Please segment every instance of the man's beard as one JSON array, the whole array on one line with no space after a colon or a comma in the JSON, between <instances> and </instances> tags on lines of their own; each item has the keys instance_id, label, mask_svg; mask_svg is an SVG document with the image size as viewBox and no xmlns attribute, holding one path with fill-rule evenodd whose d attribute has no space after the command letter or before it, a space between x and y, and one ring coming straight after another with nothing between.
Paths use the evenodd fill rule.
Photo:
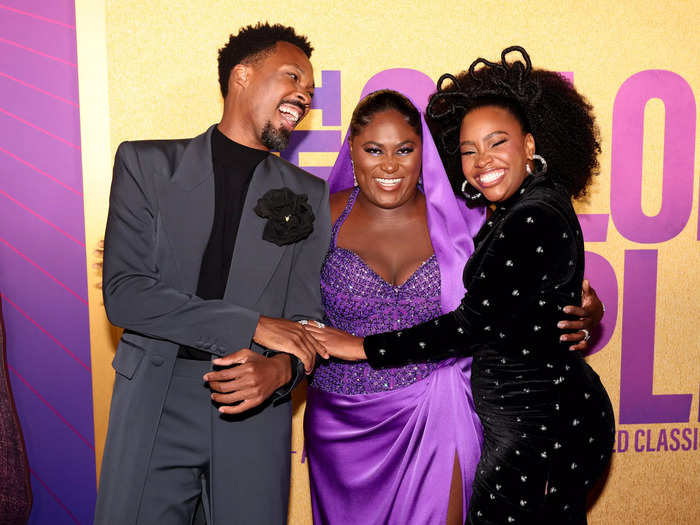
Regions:
<instances>
[{"instance_id":1,"label":"man's beard","mask_svg":"<svg viewBox=\"0 0 700 525\"><path fill-rule=\"evenodd\" d=\"M291 131L281 126L280 128L274 129L270 120L268 121L263 129L261 136L262 144L269 149L275 151L281 151L285 149L290 141Z\"/></svg>"}]
</instances>

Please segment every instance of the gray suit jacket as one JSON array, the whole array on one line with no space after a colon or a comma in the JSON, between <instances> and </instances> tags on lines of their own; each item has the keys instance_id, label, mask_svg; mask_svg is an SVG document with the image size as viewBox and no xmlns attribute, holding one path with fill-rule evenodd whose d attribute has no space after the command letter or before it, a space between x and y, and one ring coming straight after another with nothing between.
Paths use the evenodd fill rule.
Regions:
<instances>
[{"instance_id":1,"label":"gray suit jacket","mask_svg":"<svg viewBox=\"0 0 700 525\"><path fill-rule=\"evenodd\" d=\"M255 169L244 204L224 300L202 300L195 295L202 256L210 235L214 211L214 183L211 148L212 129L190 140L126 142L120 145L116 155L105 241L103 292L106 311L112 324L125 328L113 362L116 374L107 439L103 462L95 523L133 523L138 512L148 460L179 346L187 345L221 356L247 347L262 353L263 349L251 342L260 315L293 319L321 318L320 267L330 241L330 218L327 183L271 154ZM284 187L306 195L315 215L314 230L305 240L280 247L261 238L266 221L252 211L260 197L269 190ZM284 453L260 458L260 467L283 477L280 497L283 501L288 487L289 467L290 403L278 408L268 407L276 417L265 416L265 424L255 432L273 435ZM263 416L257 411L235 422L222 420L213 409L213 426L228 434L229 428ZM292 382L274 395L281 402L304 376L301 364ZM224 439L212 442L212 463L233 444ZM219 472L220 480L212 479L212 498L216 497L217 486L227 484L227 476L247 474Z\"/></svg>"}]
</instances>

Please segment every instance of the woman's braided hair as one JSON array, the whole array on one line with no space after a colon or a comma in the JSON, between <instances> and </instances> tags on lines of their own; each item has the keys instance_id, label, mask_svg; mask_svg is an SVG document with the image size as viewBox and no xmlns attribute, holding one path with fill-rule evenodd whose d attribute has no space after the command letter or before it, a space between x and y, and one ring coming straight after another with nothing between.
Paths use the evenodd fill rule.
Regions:
<instances>
[{"instance_id":1,"label":"woman's braided hair","mask_svg":"<svg viewBox=\"0 0 700 525\"><path fill-rule=\"evenodd\" d=\"M448 74L442 75L437 84L437 92L431 96L427 110L429 122L455 192L460 195L463 179L459 151L459 135L462 118L472 110L486 106L496 106L506 109L519 121L524 133L531 133L535 140L536 152L546 159L550 176L565 187L572 197L580 197L584 195L593 175L599 172L598 156L600 152L599 133L591 105L566 79L557 72L533 68L528 54L521 46L511 46L502 51L500 64L481 58L476 59L468 69L455 76ZM507 63L506 55L518 51L523 59Z\"/></svg>"}]
</instances>

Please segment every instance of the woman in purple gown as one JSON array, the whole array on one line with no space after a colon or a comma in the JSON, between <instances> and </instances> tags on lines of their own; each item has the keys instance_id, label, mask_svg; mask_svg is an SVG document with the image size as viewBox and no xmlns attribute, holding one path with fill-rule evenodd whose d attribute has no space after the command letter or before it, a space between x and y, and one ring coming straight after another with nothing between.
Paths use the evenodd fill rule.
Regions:
<instances>
[{"instance_id":1,"label":"woman in purple gown","mask_svg":"<svg viewBox=\"0 0 700 525\"><path fill-rule=\"evenodd\" d=\"M481 428L473 408L469 379L471 359L461 358L378 371L364 363L328 362L317 367L309 389L304 426L310 473L314 524L446 524L452 487L453 493L452 522L462 524L480 451ZM472 236L483 223L483 211L459 209L423 118L410 102L396 92L374 92L357 107L350 133L358 185L331 197L331 209L335 218L331 245L322 268L321 285L328 324L361 336L413 326L455 308L464 292L461 282L461 268L473 250ZM329 180L332 188L352 185L351 145L345 142ZM369 207L403 230L388 240L362 222ZM403 127L396 135L377 133L377 125L386 124L381 117L390 116L388 126ZM422 166L423 192L417 187ZM380 242L394 258L381 253ZM414 239L407 249L404 236Z\"/></svg>"}]
</instances>

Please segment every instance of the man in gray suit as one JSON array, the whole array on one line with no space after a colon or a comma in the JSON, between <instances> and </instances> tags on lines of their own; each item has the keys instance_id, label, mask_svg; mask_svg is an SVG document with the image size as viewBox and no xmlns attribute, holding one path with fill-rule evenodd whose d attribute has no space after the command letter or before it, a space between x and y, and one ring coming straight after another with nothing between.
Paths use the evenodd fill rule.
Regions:
<instances>
[{"instance_id":1,"label":"man in gray suit","mask_svg":"<svg viewBox=\"0 0 700 525\"><path fill-rule=\"evenodd\" d=\"M121 143L116 155L104 252L104 303L111 323L125 328L113 364L116 374L96 511L96 524L190 524L200 497L209 524L286 524L290 477L291 391L313 365L314 354L324 350L296 320L322 318L319 282L321 262L329 243L330 225L327 184L268 152L285 148L293 128L309 110L314 84L309 41L286 26L262 24L242 28L219 52L219 78L225 105L221 122L194 139ZM213 394L202 378L216 366L230 367L226 382Z\"/></svg>"}]
</instances>

